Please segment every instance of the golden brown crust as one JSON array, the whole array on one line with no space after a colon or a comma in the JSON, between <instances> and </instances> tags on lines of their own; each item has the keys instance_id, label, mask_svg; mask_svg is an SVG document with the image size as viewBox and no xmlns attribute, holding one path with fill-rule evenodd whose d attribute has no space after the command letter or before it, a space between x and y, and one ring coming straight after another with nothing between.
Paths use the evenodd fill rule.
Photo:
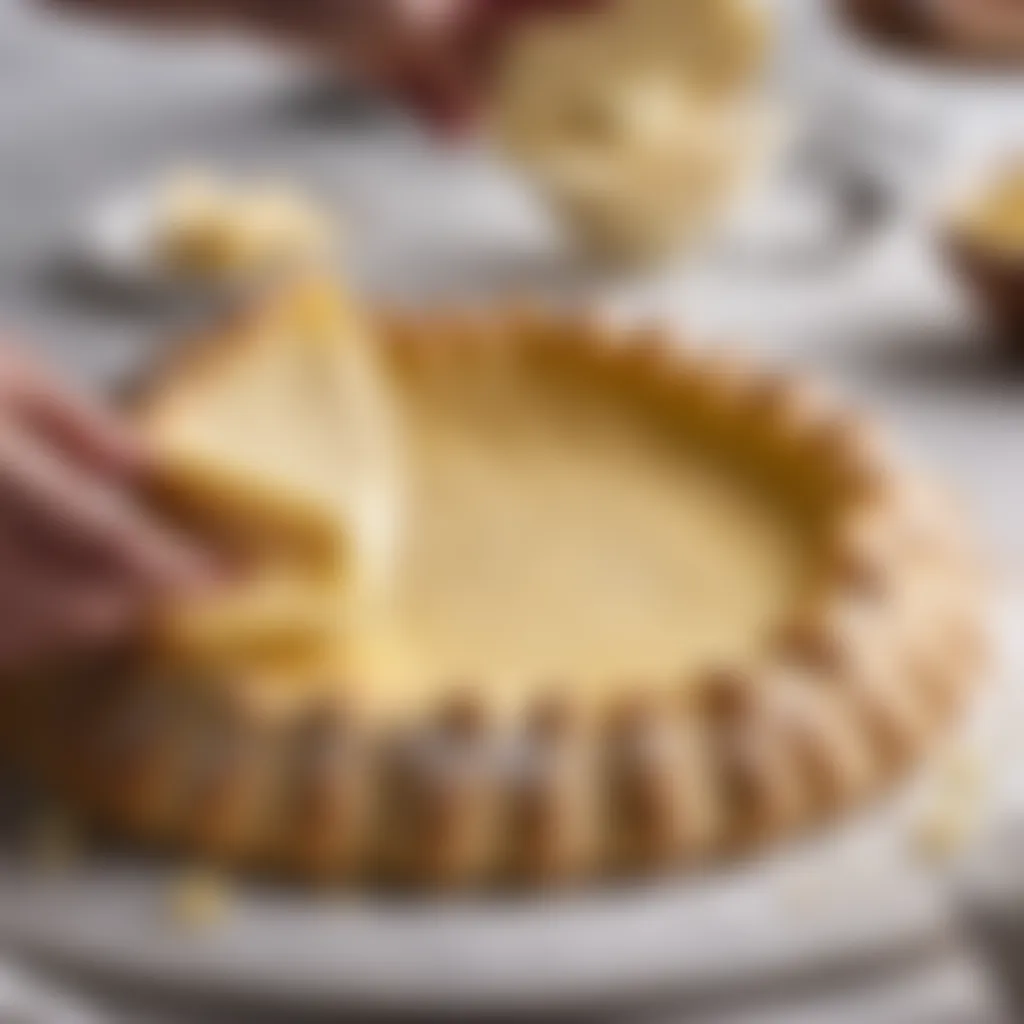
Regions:
<instances>
[{"instance_id":1,"label":"golden brown crust","mask_svg":"<svg viewBox=\"0 0 1024 1024\"><path fill-rule=\"evenodd\" d=\"M648 696L642 680L625 680L610 708L581 707L568 686L509 715L496 715L473 683L457 685L423 720L389 725L366 718L333 694L268 704L250 687L188 685L179 679L112 684L90 710L85 744L68 741L82 729L74 687L34 696L19 712L40 740L35 758L59 786L125 832L164 841L231 863L258 865L316 882L372 880L450 888L491 883L549 885L609 874L650 872L743 851L838 813L895 777L948 722L977 678L984 647L978 580L964 533L943 498L890 458L876 437L816 389L783 376L760 374L740 360L675 348L660 331L621 332L524 309L480 317L391 319L387 326L390 353L399 372L415 372L438 359L466 359L494 341L529 344L546 358L614 377L665 402L684 400L737 445L745 446L827 512L821 579L766 663L755 675L724 666L698 680L684 680L676 697ZM216 353L179 367L176 373L194 372ZM236 345L244 332L234 327L226 344Z\"/></svg>"}]
</instances>

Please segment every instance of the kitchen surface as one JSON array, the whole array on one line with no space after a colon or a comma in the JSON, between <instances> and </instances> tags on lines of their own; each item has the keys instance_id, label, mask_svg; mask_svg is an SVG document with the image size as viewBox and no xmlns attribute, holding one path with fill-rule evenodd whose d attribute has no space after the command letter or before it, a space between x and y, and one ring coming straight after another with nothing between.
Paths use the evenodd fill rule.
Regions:
<instances>
[{"instance_id":1,"label":"kitchen surface","mask_svg":"<svg viewBox=\"0 0 1024 1024\"><path fill-rule=\"evenodd\" d=\"M734 341L782 365L812 370L881 415L912 451L948 478L977 522L1002 591L1012 593L1024 572L1024 364L998 346L941 257L935 204L969 163L1024 143L1024 75L974 78L894 67L839 38L817 0L785 0L776 83L803 151L802 164L772 178L724 239L696 257L649 273L614 274L574 259L523 182L480 141L440 145L377 99L314 77L307 69L234 43L179 41L48 19L35 4L0 0L0 324L96 389L115 387L151 363L168 339L211 315L204 304L124 291L89 279L80 266L85 227L97 203L161 178L169 168L190 164L250 168L303 187L336 216L351 273L370 295L405 304L513 294L595 304L617 318L663 320L700 339ZM960 933L940 927L908 955L847 978L841 970L731 1006L657 1007L615 1016L625 1024L695 1020L712 1024L826 1024L857 1021L985 1024L999 1020L990 983ZM77 1000L53 996L49 978L20 978L14 966L0 974L0 1019L6 995L38 1001L20 1020L50 1024L66 1021L164 1022L164 1013L150 1005L77 1016ZM124 1003L116 985L94 1005ZM185 1009L166 1021L207 1019Z\"/></svg>"}]
</instances>

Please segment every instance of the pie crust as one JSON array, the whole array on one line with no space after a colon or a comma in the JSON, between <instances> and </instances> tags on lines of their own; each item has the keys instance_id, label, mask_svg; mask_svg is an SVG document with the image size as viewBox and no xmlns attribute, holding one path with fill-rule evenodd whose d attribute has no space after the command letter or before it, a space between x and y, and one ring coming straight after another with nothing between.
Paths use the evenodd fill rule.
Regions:
<instances>
[{"instance_id":1,"label":"pie crust","mask_svg":"<svg viewBox=\"0 0 1024 1024\"><path fill-rule=\"evenodd\" d=\"M756 665L721 662L664 684L627 674L599 701L577 680L553 680L507 707L484 678L465 678L431 690L426 704L403 716L370 714L345 686L284 687L141 670L132 654L69 678L38 679L8 689L11 742L66 798L118 832L235 866L317 882L445 887L543 885L671 870L736 856L835 817L896 780L958 715L980 675L985 648L980 581L974 555L949 500L888 450L874 430L804 380L756 370L735 354L687 346L658 330L611 328L575 316L513 308L483 313L381 316L386 358L403 373L426 374L523 357L580 379L597 374L610 394L638 395L647 408L686 409L698 435L722 439L781 487L813 502L821 524L812 583L778 624ZM148 391L153 395L196 372L226 346L238 346L271 312L264 309L217 332Z\"/></svg>"}]
</instances>

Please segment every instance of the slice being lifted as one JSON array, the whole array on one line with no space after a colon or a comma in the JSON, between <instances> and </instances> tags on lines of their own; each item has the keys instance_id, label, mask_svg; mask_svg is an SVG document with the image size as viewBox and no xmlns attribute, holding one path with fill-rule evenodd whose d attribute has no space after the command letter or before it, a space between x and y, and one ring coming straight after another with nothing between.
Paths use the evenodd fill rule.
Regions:
<instances>
[{"instance_id":1,"label":"slice being lifted","mask_svg":"<svg viewBox=\"0 0 1024 1024\"><path fill-rule=\"evenodd\" d=\"M178 633L170 650L206 670L167 672L166 657L88 690L88 720L58 712L76 690L65 683L52 701L33 698L37 723L25 734L50 737L42 761L79 801L127 832L173 841L192 852L318 878L447 884L569 880L611 872L640 872L733 854L851 807L914 762L959 710L979 671L982 611L972 553L946 502L845 410L803 382L754 370L735 357L684 347L657 332L613 331L571 317L498 310L472 316L427 315L379 322L375 355L323 313L319 290L300 289L218 338L192 368L159 383L144 411L179 491L207 512L231 508L231 531L256 530L257 567L284 562L293 596L253 613L251 589L224 596L229 608L195 612L236 658L219 660ZM316 625L301 657L274 659L255 638L288 620L279 606L309 608ZM347 359L357 350L373 384L361 384ZM223 624L236 614L247 642Z\"/></svg>"},{"instance_id":2,"label":"slice being lifted","mask_svg":"<svg viewBox=\"0 0 1024 1024\"><path fill-rule=\"evenodd\" d=\"M184 363L143 409L143 427L159 459L165 501L215 536L240 560L238 584L168 612L157 628L167 654L180 661L277 653L313 657L338 644L351 612L385 582L398 538L400 503L391 411L364 324L331 283L313 279L298 287L260 324L241 323L236 336Z\"/></svg>"}]
</instances>

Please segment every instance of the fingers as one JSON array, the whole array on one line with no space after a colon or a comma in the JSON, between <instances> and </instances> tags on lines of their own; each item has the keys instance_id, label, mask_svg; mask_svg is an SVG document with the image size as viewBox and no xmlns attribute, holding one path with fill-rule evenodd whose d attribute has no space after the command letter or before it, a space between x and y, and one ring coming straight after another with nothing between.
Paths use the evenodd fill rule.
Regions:
<instances>
[{"instance_id":1,"label":"fingers","mask_svg":"<svg viewBox=\"0 0 1024 1024\"><path fill-rule=\"evenodd\" d=\"M0 525L0 665L5 671L111 643L129 634L146 606L131 589L113 578L78 574L70 564L54 558L52 553L38 547L7 522Z\"/></svg>"},{"instance_id":2,"label":"fingers","mask_svg":"<svg viewBox=\"0 0 1024 1024\"><path fill-rule=\"evenodd\" d=\"M38 564L19 563L3 558L0 562L0 571L13 573L22 582L15 591L6 592L0 602L0 665L7 671L30 667L69 655L102 649L132 635L141 621L144 605L123 590L107 586L90 586L56 575L40 574Z\"/></svg>"},{"instance_id":3,"label":"fingers","mask_svg":"<svg viewBox=\"0 0 1024 1024\"><path fill-rule=\"evenodd\" d=\"M146 461L127 428L102 406L74 393L19 354L0 350L0 672L127 638L156 601L166 596L206 586L213 578L212 560L192 542L175 533L142 505L140 494Z\"/></svg>"},{"instance_id":4,"label":"fingers","mask_svg":"<svg viewBox=\"0 0 1024 1024\"><path fill-rule=\"evenodd\" d=\"M0 527L58 561L63 560L81 570L122 580L132 590L152 593L203 586L213 573L205 557L189 543L152 518L126 489L111 487L101 479L92 476L12 423L6 425L0 438Z\"/></svg>"},{"instance_id":5,"label":"fingers","mask_svg":"<svg viewBox=\"0 0 1024 1024\"><path fill-rule=\"evenodd\" d=\"M106 407L62 384L60 380L22 354L6 350L0 359L0 408L9 416L43 437L72 461L81 463L91 471L121 479L130 479L142 473L146 461L143 451L126 426Z\"/></svg>"},{"instance_id":6,"label":"fingers","mask_svg":"<svg viewBox=\"0 0 1024 1024\"><path fill-rule=\"evenodd\" d=\"M204 554L166 528L134 501L130 491L86 470L11 420L0 419L0 673L129 639L156 602L168 595L206 586L213 576Z\"/></svg>"}]
</instances>

